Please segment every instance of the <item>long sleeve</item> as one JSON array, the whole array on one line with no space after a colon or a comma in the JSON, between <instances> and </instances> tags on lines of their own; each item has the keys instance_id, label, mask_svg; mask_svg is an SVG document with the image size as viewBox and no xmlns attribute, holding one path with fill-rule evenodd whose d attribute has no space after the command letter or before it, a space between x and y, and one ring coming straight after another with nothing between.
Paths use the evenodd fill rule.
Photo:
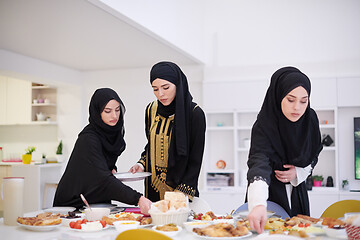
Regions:
<instances>
[{"instance_id":1,"label":"long sleeve","mask_svg":"<svg viewBox=\"0 0 360 240\"><path fill-rule=\"evenodd\" d=\"M203 111L200 107L196 107L193 112L191 124L190 145L189 157L186 169L180 183L176 188L177 189L192 197L194 196L198 186L198 180L201 168L204 149L206 124L205 115Z\"/></svg>"},{"instance_id":2,"label":"long sleeve","mask_svg":"<svg viewBox=\"0 0 360 240\"><path fill-rule=\"evenodd\" d=\"M267 206L268 192L268 186L265 181L259 180L250 183L250 184L248 188L248 198L249 202L248 206L249 212L256 206L261 205Z\"/></svg>"},{"instance_id":3,"label":"long sleeve","mask_svg":"<svg viewBox=\"0 0 360 240\"><path fill-rule=\"evenodd\" d=\"M306 166L308 167L303 168L299 167L295 167L297 176L296 177L296 178L289 182L295 187L299 185L299 184L306 180L309 175L310 175L312 170L311 165Z\"/></svg>"},{"instance_id":4,"label":"long sleeve","mask_svg":"<svg viewBox=\"0 0 360 240\"><path fill-rule=\"evenodd\" d=\"M80 197L81 192L87 199L89 203L99 203L110 202L111 200L115 200L136 206L141 195L141 194L129 187L125 185L113 175L107 163L108 156L105 155L99 138L93 134L83 134L78 138L66 169L59 184L55 195L54 206L73 206L78 208L84 205Z\"/></svg>"}]
</instances>

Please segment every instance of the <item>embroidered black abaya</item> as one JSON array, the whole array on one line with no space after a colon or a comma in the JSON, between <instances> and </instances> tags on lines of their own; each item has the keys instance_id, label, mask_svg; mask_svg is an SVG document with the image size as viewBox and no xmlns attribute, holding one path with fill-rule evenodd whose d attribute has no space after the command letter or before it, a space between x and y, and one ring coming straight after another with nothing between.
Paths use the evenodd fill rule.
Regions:
<instances>
[{"instance_id":1,"label":"embroidered black abaya","mask_svg":"<svg viewBox=\"0 0 360 240\"><path fill-rule=\"evenodd\" d=\"M89 109L89 124L79 134L65 171L58 185L55 196L53 206L71 206L79 208L84 205L80 197L81 192L90 204L97 203L110 203L112 199L136 206L142 194L125 185L112 174L112 170L116 168L116 162L118 157L125 149L123 117L124 117L125 107L116 92L108 88L103 88L95 91L91 99ZM120 103L120 109L121 113L118 121L115 126L110 126L104 123L101 118L101 113L108 102L113 99Z\"/></svg>"},{"instance_id":2,"label":"embroidered black abaya","mask_svg":"<svg viewBox=\"0 0 360 240\"><path fill-rule=\"evenodd\" d=\"M257 180L264 180L269 186L269 196L268 200L275 202L282 206L291 217L298 214L310 215L309 202L305 182L300 183L299 185L293 188L291 195L291 210L289 205L289 201L287 197L285 184L276 179L274 170L279 170L284 171L283 164L289 164L303 168L310 165L313 169L318 160L318 156L322 148L318 119L316 113L310 106L310 99L307 108L303 116L296 122L292 122L285 117L281 109L281 101L286 95L298 86L304 87L310 97L311 86L309 78L297 69L293 67L286 67L280 69L273 74L270 85L268 89L261 109L252 129L251 140L251 145L248 162L249 171L247 176L249 184Z\"/></svg>"},{"instance_id":3,"label":"embroidered black abaya","mask_svg":"<svg viewBox=\"0 0 360 240\"><path fill-rule=\"evenodd\" d=\"M159 101L154 101L147 106L145 114L145 130L148 141L138 163L143 164L144 170L153 174L145 180L145 191L146 197L153 201L157 201L163 198L165 191L170 191L177 190L186 194L191 198L199 195L198 190L198 180L201 167L204 148L206 123L204 113L202 109L192 101L192 97L188 89L187 78L178 66L171 62L159 62L152 67L150 74L150 80L151 84L156 78L166 80L176 85L176 97L170 105L165 106Z\"/></svg>"}]
</instances>

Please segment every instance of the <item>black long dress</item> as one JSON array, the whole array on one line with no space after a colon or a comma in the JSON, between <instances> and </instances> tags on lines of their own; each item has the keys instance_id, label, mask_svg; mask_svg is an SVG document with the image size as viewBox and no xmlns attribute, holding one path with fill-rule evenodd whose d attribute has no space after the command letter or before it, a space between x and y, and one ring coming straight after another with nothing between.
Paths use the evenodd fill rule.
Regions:
<instances>
[{"instance_id":1,"label":"black long dress","mask_svg":"<svg viewBox=\"0 0 360 240\"><path fill-rule=\"evenodd\" d=\"M164 113L159 115L157 104L162 104L155 101L148 105L146 109L146 115L145 119L146 129L145 129L148 142L139 162L145 169L145 171L153 173L151 177L145 179L145 196L152 201L157 201L163 198L164 191L169 191L178 190L188 195L191 199L195 196L199 196L198 185L198 179L201 168L205 137L204 136L206 126L204 113L200 107L193 103L193 112L191 120L190 143L190 150L187 158L177 155L177 162L172 171L177 171L176 175L174 174L168 174L169 170L168 160L173 128L174 124L174 115L168 116Z\"/></svg>"},{"instance_id":2,"label":"black long dress","mask_svg":"<svg viewBox=\"0 0 360 240\"><path fill-rule=\"evenodd\" d=\"M115 165L118 157L125 148L123 121L123 115L125 111L124 105L118 96L113 90L105 88L106 89L98 89L94 94L91 100L89 108L90 115L88 124L79 135L64 173L58 185L55 195L53 206L71 206L79 208L84 205L80 197L82 193L90 204L97 203L110 203L112 199L136 206L141 194L129 187L125 185L112 174L112 170L117 168ZM116 126L111 127L105 124L101 119L100 114L108 102L113 99L117 100L121 105L121 116Z\"/></svg>"},{"instance_id":3,"label":"black long dress","mask_svg":"<svg viewBox=\"0 0 360 240\"><path fill-rule=\"evenodd\" d=\"M309 78L297 69L292 67L286 67L280 69L273 74L265 99L256 121L253 126L251 136L251 145L248 162L249 169L247 176L249 185L257 180L265 181L269 186L269 200L277 203L285 209L290 216L301 214L310 215L309 201L305 182L300 183L299 185L293 188L291 195L291 208L287 197L285 184L276 179L274 170L280 170L284 171L283 164L289 164L303 168L309 165L314 168L318 160L318 156L322 149L318 118L314 110L310 108L310 99L307 108L303 116L296 122L292 122L283 115L281 108L281 101L292 90L299 86L304 87L310 97L311 86Z\"/></svg>"},{"instance_id":4,"label":"black long dress","mask_svg":"<svg viewBox=\"0 0 360 240\"><path fill-rule=\"evenodd\" d=\"M145 195L152 201L156 201L163 199L165 191L169 191L178 190L188 195L190 200L195 196L199 196L198 187L198 180L201 167L204 148L206 124L204 111L192 101L192 97L189 91L187 79L185 75L179 67L175 63L163 61L156 64L152 67L150 74L150 83L159 78L176 85L176 95L173 101L168 106L164 106L160 101L155 101L149 104L146 109L145 120L145 130L148 141L138 163L142 164L146 171L151 171L152 177L145 180Z\"/></svg>"}]
</instances>

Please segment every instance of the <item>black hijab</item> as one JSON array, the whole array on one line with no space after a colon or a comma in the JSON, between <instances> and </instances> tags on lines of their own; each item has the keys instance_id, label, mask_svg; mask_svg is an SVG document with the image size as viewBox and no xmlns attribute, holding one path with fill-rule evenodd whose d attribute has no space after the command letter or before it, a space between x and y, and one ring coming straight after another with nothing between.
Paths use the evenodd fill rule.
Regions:
<instances>
[{"instance_id":1,"label":"black hijab","mask_svg":"<svg viewBox=\"0 0 360 240\"><path fill-rule=\"evenodd\" d=\"M285 67L276 71L271 78L271 82L266 94L261 110L257 118L257 123L267 137L275 151L280 157L284 164L291 164L298 167L305 167L312 163L313 160L321 149L321 138L319 129L317 116L313 109L310 108L310 99L306 110L302 117L297 122L292 122L285 117L281 109L281 101L288 93L297 87L302 86L307 92L310 98L311 86L309 78L303 73L296 68L292 67Z\"/></svg>"},{"instance_id":2,"label":"black hijab","mask_svg":"<svg viewBox=\"0 0 360 240\"><path fill-rule=\"evenodd\" d=\"M125 107L123 103L116 92L109 88L100 88L95 91L91 99L89 107L89 123L83 130L79 135L86 133L94 133L98 135L101 140L102 145L106 152L115 157L119 156L124 150L126 145L124 139L124 119ZM102 121L101 114L108 102L113 99L120 103L120 111L121 111L118 122L115 126L110 126Z\"/></svg>"},{"instance_id":3,"label":"black hijab","mask_svg":"<svg viewBox=\"0 0 360 240\"><path fill-rule=\"evenodd\" d=\"M176 63L162 61L156 64L152 68L150 74L150 82L152 83L155 79L159 78L170 82L176 85L176 96L172 103L168 106L164 106L159 100L158 103L158 113L166 117L175 113L174 128L175 133L172 138L171 142L176 146L174 151L175 151L176 155L187 156L189 151L188 147L188 143L190 127L190 117L191 111L192 97L188 89L188 84L187 79L185 75ZM173 161L170 153L169 166L173 166Z\"/></svg>"}]
</instances>

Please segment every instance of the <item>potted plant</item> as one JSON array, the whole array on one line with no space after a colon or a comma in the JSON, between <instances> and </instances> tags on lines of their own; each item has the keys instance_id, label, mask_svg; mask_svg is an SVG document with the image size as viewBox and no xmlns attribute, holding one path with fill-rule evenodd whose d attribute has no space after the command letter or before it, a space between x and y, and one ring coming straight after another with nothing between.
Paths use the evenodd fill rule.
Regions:
<instances>
[{"instance_id":1,"label":"potted plant","mask_svg":"<svg viewBox=\"0 0 360 240\"><path fill-rule=\"evenodd\" d=\"M29 147L25 149L26 153L22 155L22 160L23 164L29 164L31 163L32 153L37 149L33 146L29 146Z\"/></svg>"},{"instance_id":2,"label":"potted plant","mask_svg":"<svg viewBox=\"0 0 360 240\"><path fill-rule=\"evenodd\" d=\"M313 177L312 175L313 185L315 187L320 187L323 180L323 176L321 175L314 175Z\"/></svg>"},{"instance_id":3,"label":"potted plant","mask_svg":"<svg viewBox=\"0 0 360 240\"><path fill-rule=\"evenodd\" d=\"M57 162L63 162L63 154L62 156L63 150L63 144L61 139L57 147L56 154Z\"/></svg>"}]
</instances>

